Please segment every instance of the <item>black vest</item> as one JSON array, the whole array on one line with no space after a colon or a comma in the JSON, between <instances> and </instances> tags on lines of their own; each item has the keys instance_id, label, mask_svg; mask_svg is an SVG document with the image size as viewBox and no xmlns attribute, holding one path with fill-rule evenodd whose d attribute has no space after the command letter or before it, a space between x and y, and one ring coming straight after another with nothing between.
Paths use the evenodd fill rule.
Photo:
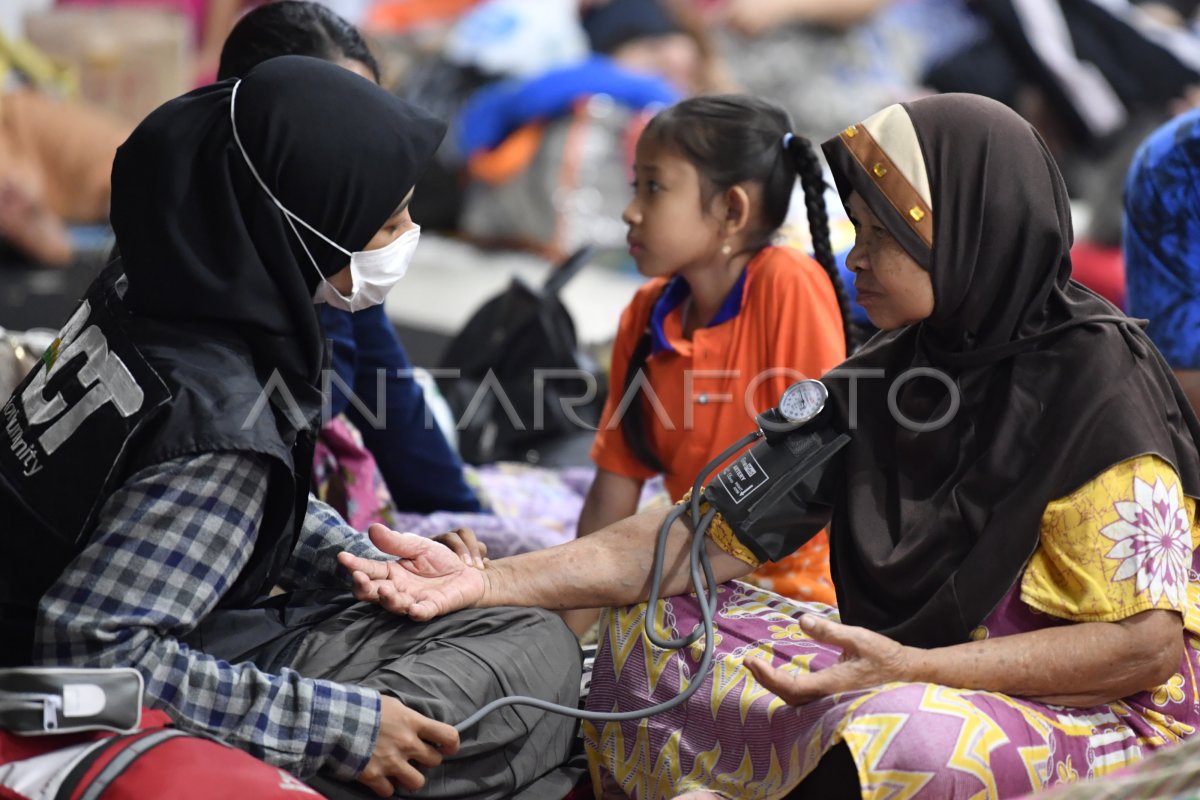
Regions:
<instances>
[{"instance_id":1,"label":"black vest","mask_svg":"<svg viewBox=\"0 0 1200 800\"><path fill-rule=\"evenodd\" d=\"M163 325L128 314L122 302L124 282L118 263L104 271L42 359L0 409L3 435L0 439L0 666L31 664L34 625L39 600L65 567L89 542L100 510L111 494L136 471L181 456L231 450L264 454L271 463L264 513L251 559L220 601L220 608L247 608L271 589L292 550L305 514L314 430L306 424L320 408L315 391L299 399L281 383L259 378L247 345L224 331Z\"/></svg>"}]
</instances>

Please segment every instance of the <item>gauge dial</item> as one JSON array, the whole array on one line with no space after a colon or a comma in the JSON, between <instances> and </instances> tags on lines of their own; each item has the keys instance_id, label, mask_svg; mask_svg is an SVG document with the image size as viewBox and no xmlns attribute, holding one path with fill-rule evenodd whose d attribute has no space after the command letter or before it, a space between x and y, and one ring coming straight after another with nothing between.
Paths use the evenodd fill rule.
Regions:
<instances>
[{"instance_id":1,"label":"gauge dial","mask_svg":"<svg viewBox=\"0 0 1200 800\"><path fill-rule=\"evenodd\" d=\"M807 423L818 415L823 409L828 398L828 391L825 385L817 380L808 379L795 383L785 390L780 400L778 408L782 416L790 423L801 424Z\"/></svg>"}]
</instances>

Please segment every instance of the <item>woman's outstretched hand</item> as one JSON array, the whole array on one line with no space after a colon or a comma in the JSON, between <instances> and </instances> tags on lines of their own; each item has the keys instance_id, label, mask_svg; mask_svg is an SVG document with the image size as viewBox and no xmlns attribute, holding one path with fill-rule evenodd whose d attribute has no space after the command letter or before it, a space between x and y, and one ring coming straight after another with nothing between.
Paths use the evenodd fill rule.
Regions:
<instances>
[{"instance_id":1,"label":"woman's outstretched hand","mask_svg":"<svg viewBox=\"0 0 1200 800\"><path fill-rule=\"evenodd\" d=\"M833 694L864 689L895 681L911 680L911 650L895 641L865 628L848 626L812 615L803 615L798 621L803 631L813 639L842 648L842 656L836 664L815 672L790 672L785 667L775 668L764 658L747 659L746 666L760 683L790 705L796 705Z\"/></svg>"},{"instance_id":2,"label":"woman's outstretched hand","mask_svg":"<svg viewBox=\"0 0 1200 800\"><path fill-rule=\"evenodd\" d=\"M478 603L483 596L486 581L483 570L467 565L460 556L442 544L414 534L395 532L377 523L368 528L369 538L379 550L397 558L391 562L363 558L345 551L338 555L339 563L351 573L354 597L362 601L376 603L392 613L408 616L417 621L426 621Z\"/></svg>"}]
</instances>

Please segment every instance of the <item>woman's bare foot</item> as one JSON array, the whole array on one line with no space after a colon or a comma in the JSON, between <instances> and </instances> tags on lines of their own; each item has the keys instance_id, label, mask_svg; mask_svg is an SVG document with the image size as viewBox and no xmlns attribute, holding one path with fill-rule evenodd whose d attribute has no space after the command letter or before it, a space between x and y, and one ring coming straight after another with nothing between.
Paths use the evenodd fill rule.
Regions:
<instances>
[{"instance_id":1,"label":"woman's bare foot","mask_svg":"<svg viewBox=\"0 0 1200 800\"><path fill-rule=\"evenodd\" d=\"M62 221L30 192L15 181L3 179L0 183L0 237L11 244L18 250L41 264L58 267L65 266L72 258L72 245L66 228Z\"/></svg>"}]
</instances>

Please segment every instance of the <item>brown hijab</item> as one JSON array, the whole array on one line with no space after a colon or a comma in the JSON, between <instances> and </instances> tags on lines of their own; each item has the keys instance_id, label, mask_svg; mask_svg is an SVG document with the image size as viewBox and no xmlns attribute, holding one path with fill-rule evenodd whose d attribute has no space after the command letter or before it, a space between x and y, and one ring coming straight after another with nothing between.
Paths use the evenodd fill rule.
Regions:
<instances>
[{"instance_id":1,"label":"brown hijab","mask_svg":"<svg viewBox=\"0 0 1200 800\"><path fill-rule=\"evenodd\" d=\"M1200 497L1200 426L1161 356L1136 322L1070 278L1071 221L1065 185L1043 142L1030 125L1000 103L952 93L889 107L822 145L843 199L855 190L912 257L930 272L936 307L928 320L878 336L826 378L842 424L854 431L836 504L831 539L833 570L843 621L879 631L906 644L929 647L963 642L1015 583L1038 543L1044 508L1121 461L1153 452L1174 466L1187 496Z\"/></svg>"}]
</instances>

